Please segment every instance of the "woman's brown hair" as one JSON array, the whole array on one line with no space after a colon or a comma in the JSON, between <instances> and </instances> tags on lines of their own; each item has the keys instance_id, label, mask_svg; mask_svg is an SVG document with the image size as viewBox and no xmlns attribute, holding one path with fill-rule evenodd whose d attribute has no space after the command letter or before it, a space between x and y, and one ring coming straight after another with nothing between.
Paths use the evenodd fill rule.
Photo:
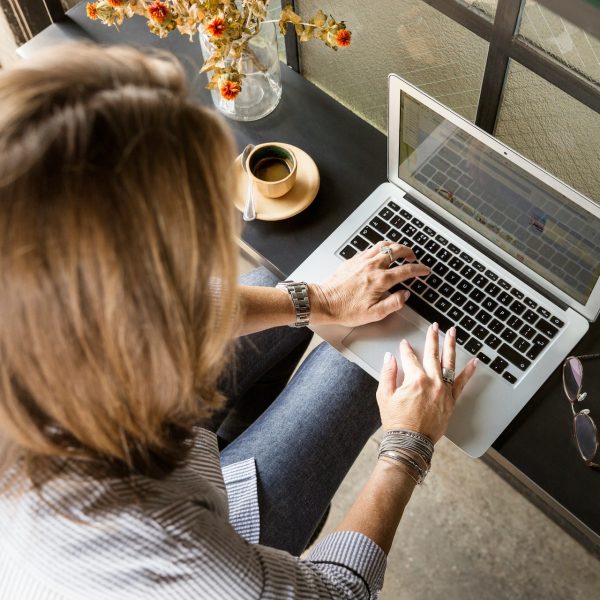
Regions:
<instances>
[{"instance_id":1,"label":"woman's brown hair","mask_svg":"<svg viewBox=\"0 0 600 600\"><path fill-rule=\"evenodd\" d=\"M168 473L185 455L191 428L221 405L217 382L235 325L236 305L236 249L230 166L234 155L231 137L217 118L189 100L182 68L167 56L148 56L129 48L69 44L0 74L0 433L5 449L12 448L27 456L31 476L58 457L71 457L87 464L94 473L143 472L157 477Z\"/></svg>"}]
</instances>

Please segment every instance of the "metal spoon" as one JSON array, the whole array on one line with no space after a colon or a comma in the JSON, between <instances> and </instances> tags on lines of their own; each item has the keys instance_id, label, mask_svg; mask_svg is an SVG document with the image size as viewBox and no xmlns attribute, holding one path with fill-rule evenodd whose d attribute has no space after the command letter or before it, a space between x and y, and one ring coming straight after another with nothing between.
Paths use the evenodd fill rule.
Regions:
<instances>
[{"instance_id":1,"label":"metal spoon","mask_svg":"<svg viewBox=\"0 0 600 600\"><path fill-rule=\"evenodd\" d=\"M242 166L247 178L247 190L243 214L243 219L246 221L250 221L256 218L255 204L254 202L252 180L246 166L247 158L250 153L254 148L254 144L248 144L244 149L240 158Z\"/></svg>"}]
</instances>

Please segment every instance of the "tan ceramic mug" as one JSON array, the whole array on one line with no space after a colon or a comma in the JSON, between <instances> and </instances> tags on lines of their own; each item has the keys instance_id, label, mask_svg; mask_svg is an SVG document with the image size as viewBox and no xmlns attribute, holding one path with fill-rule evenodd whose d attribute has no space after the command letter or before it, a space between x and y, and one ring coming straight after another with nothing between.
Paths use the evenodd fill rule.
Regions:
<instances>
[{"instance_id":1,"label":"tan ceramic mug","mask_svg":"<svg viewBox=\"0 0 600 600\"><path fill-rule=\"evenodd\" d=\"M257 190L266 197L277 198L287 193L295 185L297 170L297 161L295 155L289 148L277 143L264 143L256 146L248 156L246 164L247 170Z\"/></svg>"}]
</instances>

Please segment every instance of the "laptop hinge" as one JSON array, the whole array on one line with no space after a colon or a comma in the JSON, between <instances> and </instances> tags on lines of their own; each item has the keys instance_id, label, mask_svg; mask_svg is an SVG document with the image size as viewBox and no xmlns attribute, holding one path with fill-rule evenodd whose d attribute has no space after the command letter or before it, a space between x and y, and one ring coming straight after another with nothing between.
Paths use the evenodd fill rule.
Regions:
<instances>
[{"instance_id":1,"label":"laptop hinge","mask_svg":"<svg viewBox=\"0 0 600 600\"><path fill-rule=\"evenodd\" d=\"M460 238L468 242L483 254L493 261L500 265L514 276L522 280L528 285L550 301L564 310L570 308L565 302L559 299L521 272L500 257L491 254L490 250L475 240L469 237L465 237L465 233L428 207L421 201L403 190L405 198L431 217L442 224Z\"/></svg>"}]
</instances>

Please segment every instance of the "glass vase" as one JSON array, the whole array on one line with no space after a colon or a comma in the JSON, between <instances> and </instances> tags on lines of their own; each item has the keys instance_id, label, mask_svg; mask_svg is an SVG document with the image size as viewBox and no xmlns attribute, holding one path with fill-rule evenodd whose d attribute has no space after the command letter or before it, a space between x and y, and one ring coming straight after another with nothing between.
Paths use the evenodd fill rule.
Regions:
<instances>
[{"instance_id":1,"label":"glass vase","mask_svg":"<svg viewBox=\"0 0 600 600\"><path fill-rule=\"evenodd\" d=\"M241 82L242 90L234 100L226 100L217 88L210 91L214 105L222 114L231 119L241 121L250 121L257 120L271 113L277 106L281 97L282 89L275 23L264 23L258 32L248 42L248 48L243 53L237 64L238 70L245 75ZM211 56L211 45L207 36L201 31L200 42L203 56L205 60Z\"/></svg>"}]
</instances>

